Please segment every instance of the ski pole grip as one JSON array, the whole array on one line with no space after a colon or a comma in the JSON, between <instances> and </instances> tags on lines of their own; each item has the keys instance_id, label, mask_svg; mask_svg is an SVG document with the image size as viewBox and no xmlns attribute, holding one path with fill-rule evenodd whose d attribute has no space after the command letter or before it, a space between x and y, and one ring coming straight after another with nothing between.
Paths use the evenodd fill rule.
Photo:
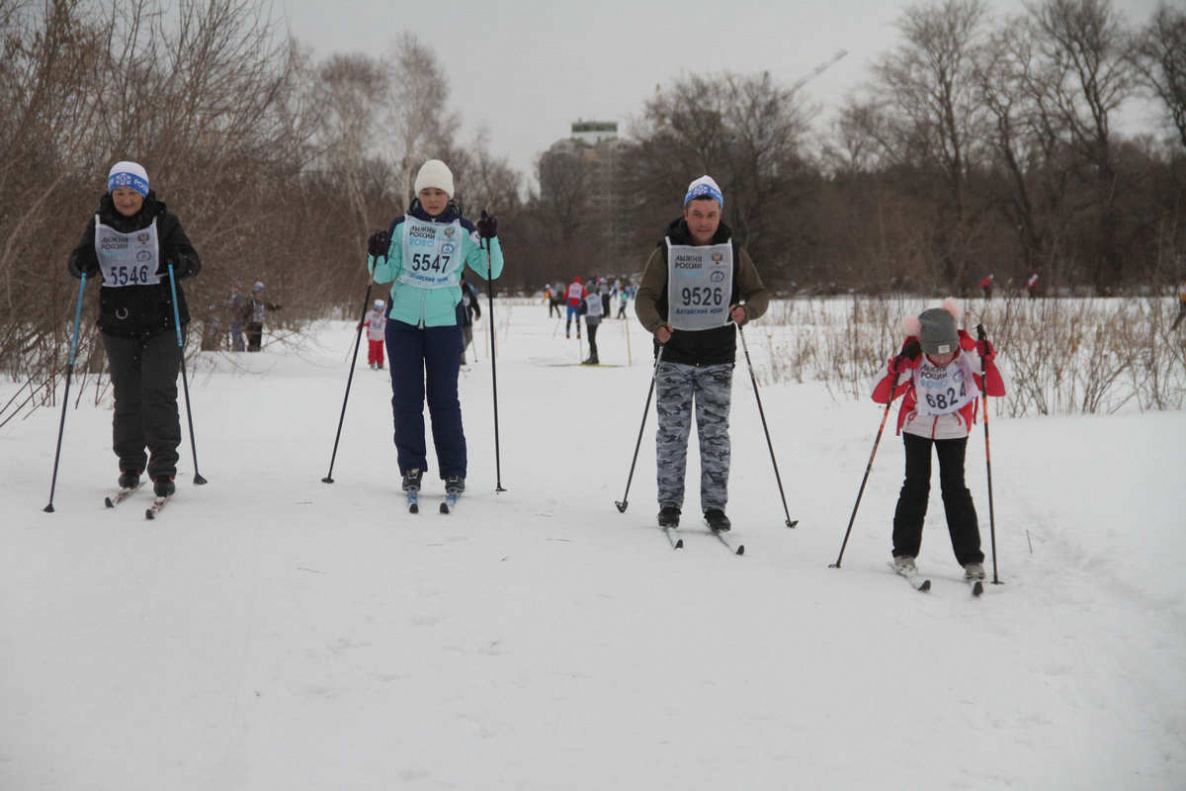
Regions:
<instances>
[{"instance_id":1,"label":"ski pole grip","mask_svg":"<svg viewBox=\"0 0 1186 791\"><path fill-rule=\"evenodd\" d=\"M986 340L987 336L986 332L984 328L983 324L978 324L976 327L978 338L980 341Z\"/></svg>"}]
</instances>

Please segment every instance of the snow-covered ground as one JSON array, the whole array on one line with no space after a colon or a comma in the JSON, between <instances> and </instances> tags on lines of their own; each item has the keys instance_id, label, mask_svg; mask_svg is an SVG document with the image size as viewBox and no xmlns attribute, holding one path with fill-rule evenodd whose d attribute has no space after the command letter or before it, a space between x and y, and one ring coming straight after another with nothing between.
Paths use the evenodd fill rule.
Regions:
<instances>
[{"instance_id":1,"label":"snow-covered ground","mask_svg":"<svg viewBox=\"0 0 1186 791\"><path fill-rule=\"evenodd\" d=\"M698 465L692 440L684 551L673 551L655 525L654 415L649 416L625 515L619 512L651 374L647 335L631 321L629 360L623 321L602 324L601 368L580 368L577 339L566 341L542 303L504 302L496 310L502 494L496 494L491 365L485 349L461 377L470 456L469 493L452 516L435 513L441 482L430 471L421 515L406 514L398 488L386 373L357 369L331 486L325 483L355 336L349 322L324 325L299 344L274 344L258 355L208 355L189 371L200 468L210 485L195 488L187 435L176 499L155 523L142 518L147 492L112 512L101 507L116 479L108 406L69 411L53 515L46 506L59 413L45 408L0 430L0 705L0 790L9 791L396 789L1180 789L1186 787L1186 494L1186 416L1181 412L991 421L999 584L974 601L951 554L936 483L920 566L935 584L920 595L888 570L890 520L903 469L900 440L887 428L840 571L835 562L881 415L873 402L835 402L821 384L769 386L761 392L790 510L800 527L788 530L744 357L735 372L730 515L747 554L733 557L695 520ZM969 445L969 478L990 550L982 429ZM769 345L750 341L757 366Z\"/></svg>"}]
</instances>

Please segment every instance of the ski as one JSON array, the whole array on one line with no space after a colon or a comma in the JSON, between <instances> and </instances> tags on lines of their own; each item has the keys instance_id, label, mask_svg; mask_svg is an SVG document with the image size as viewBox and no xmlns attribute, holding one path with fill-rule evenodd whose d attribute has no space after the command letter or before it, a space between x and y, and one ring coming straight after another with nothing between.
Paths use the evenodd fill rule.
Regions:
<instances>
[{"instance_id":1,"label":"ski","mask_svg":"<svg viewBox=\"0 0 1186 791\"><path fill-rule=\"evenodd\" d=\"M419 513L418 500L418 490L408 490L404 493L406 494L408 511L409 513L414 514Z\"/></svg>"},{"instance_id":2,"label":"ski","mask_svg":"<svg viewBox=\"0 0 1186 791\"><path fill-rule=\"evenodd\" d=\"M145 516L146 520L151 520L155 519L171 499L171 495L169 496L159 497L155 497L152 506L146 509Z\"/></svg>"},{"instance_id":3,"label":"ski","mask_svg":"<svg viewBox=\"0 0 1186 791\"><path fill-rule=\"evenodd\" d=\"M456 505L461 495L458 491L451 493L447 493L446 496L445 501L440 504L440 508L439 510L441 514L449 514Z\"/></svg>"},{"instance_id":4,"label":"ski","mask_svg":"<svg viewBox=\"0 0 1186 791\"><path fill-rule=\"evenodd\" d=\"M136 491L138 490L140 485L128 488L120 488L113 498L111 495L105 498L105 508L113 508L120 504Z\"/></svg>"},{"instance_id":5,"label":"ski","mask_svg":"<svg viewBox=\"0 0 1186 791\"><path fill-rule=\"evenodd\" d=\"M741 556L745 553L745 544L734 544L730 542L723 531L713 530L710 529L710 533L723 545L731 551L734 555Z\"/></svg>"},{"instance_id":6,"label":"ski","mask_svg":"<svg viewBox=\"0 0 1186 791\"><path fill-rule=\"evenodd\" d=\"M682 549L684 545L682 537L679 537L677 533L677 528L672 526L664 526L662 529L668 540L672 549Z\"/></svg>"},{"instance_id":7,"label":"ski","mask_svg":"<svg viewBox=\"0 0 1186 791\"><path fill-rule=\"evenodd\" d=\"M920 574L915 570L900 570L893 565L892 561L888 565L900 576L904 577L916 590L923 592L929 591L931 587L931 581Z\"/></svg>"},{"instance_id":8,"label":"ski","mask_svg":"<svg viewBox=\"0 0 1186 791\"><path fill-rule=\"evenodd\" d=\"M968 579L967 581L971 587L971 593L973 597L979 597L984 593L984 588L982 580L976 579Z\"/></svg>"}]
</instances>

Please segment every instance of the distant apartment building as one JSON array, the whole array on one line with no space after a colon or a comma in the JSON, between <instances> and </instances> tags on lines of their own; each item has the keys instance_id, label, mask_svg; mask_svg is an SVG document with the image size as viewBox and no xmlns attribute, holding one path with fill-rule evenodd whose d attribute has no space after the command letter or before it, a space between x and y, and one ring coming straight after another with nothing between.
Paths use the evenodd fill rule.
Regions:
<instances>
[{"instance_id":1,"label":"distant apartment building","mask_svg":"<svg viewBox=\"0 0 1186 791\"><path fill-rule=\"evenodd\" d=\"M622 222L625 203L624 169L621 154L625 144L618 137L618 122L578 121L571 125L571 135L554 143L541 157L539 167L541 200L557 207L561 213L570 212L581 224L581 235L606 255L602 272L608 275L632 270L634 262L624 262L628 249L625 228Z\"/></svg>"}]
</instances>

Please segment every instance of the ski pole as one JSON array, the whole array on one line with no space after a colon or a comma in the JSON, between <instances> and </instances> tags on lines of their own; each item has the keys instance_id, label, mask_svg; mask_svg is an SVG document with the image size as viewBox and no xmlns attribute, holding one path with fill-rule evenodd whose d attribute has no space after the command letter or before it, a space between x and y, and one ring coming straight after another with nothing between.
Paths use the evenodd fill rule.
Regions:
<instances>
[{"instance_id":1,"label":"ski pole","mask_svg":"<svg viewBox=\"0 0 1186 791\"><path fill-rule=\"evenodd\" d=\"M168 270L172 296L177 344L181 351L180 358L180 363L186 407L187 420L191 442L191 452L195 466L194 485L204 485L208 481L199 473L194 429L193 424L185 360L184 343L179 316L178 300L173 263L168 263Z\"/></svg>"},{"instance_id":2,"label":"ski pole","mask_svg":"<svg viewBox=\"0 0 1186 791\"><path fill-rule=\"evenodd\" d=\"M995 530L995 520L992 488L991 457L989 435L989 414L987 396L986 368L985 361L981 357L981 377L983 388L982 396L983 404L987 480L990 521L990 534L994 576L992 584L1002 584L999 579L998 571ZM979 340L987 342L987 334L982 324L978 324L976 328Z\"/></svg>"},{"instance_id":3,"label":"ski pole","mask_svg":"<svg viewBox=\"0 0 1186 791\"><path fill-rule=\"evenodd\" d=\"M893 401L898 382L898 366L904 354L899 353L894 362L892 369L894 378L869 460L867 464L857 497L837 560L834 564L830 564L830 568L840 568L843 555L850 536L859 506L887 420Z\"/></svg>"},{"instance_id":4,"label":"ski pole","mask_svg":"<svg viewBox=\"0 0 1186 791\"><path fill-rule=\"evenodd\" d=\"M626 511L628 504L627 498L633 475L651 401L656 385L658 367L662 359L664 348L661 344L656 356L654 368L638 436L624 494L622 500L614 502L617 508L622 514Z\"/></svg>"},{"instance_id":5,"label":"ski pole","mask_svg":"<svg viewBox=\"0 0 1186 791\"><path fill-rule=\"evenodd\" d=\"M347 405L359 349L363 322L366 318L366 313L370 305L370 297L374 282L373 273L367 287L362 313L357 326L356 339L344 398L329 467L327 474L322 480L323 483L331 484L335 481L332 477L332 470L335 462Z\"/></svg>"},{"instance_id":6,"label":"ski pole","mask_svg":"<svg viewBox=\"0 0 1186 791\"><path fill-rule=\"evenodd\" d=\"M759 393L758 385L754 373L750 355L743 330L741 325L737 325L738 332L741 338L750 376L773 466L786 518L785 525L788 529L797 526L798 520L791 520L787 506L786 499L768 427Z\"/></svg>"},{"instance_id":7,"label":"ski pole","mask_svg":"<svg viewBox=\"0 0 1186 791\"><path fill-rule=\"evenodd\" d=\"M64 394L53 470L51 482L51 490L48 504L43 510L48 513L54 513L53 499L55 491L67 408L68 404L70 387L75 360L79 331L82 303L87 276L84 271L81 276L71 343L66 372L65 392Z\"/></svg>"},{"instance_id":8,"label":"ski pole","mask_svg":"<svg viewBox=\"0 0 1186 791\"><path fill-rule=\"evenodd\" d=\"M624 317L624 321L623 324L625 332L628 357L628 365L632 367L632 358L630 336L629 319Z\"/></svg>"},{"instance_id":9,"label":"ski pole","mask_svg":"<svg viewBox=\"0 0 1186 791\"><path fill-rule=\"evenodd\" d=\"M497 388L495 337L497 333L493 330L494 324L494 297L490 240L482 240L487 253L487 275L489 324L490 354L492 381L495 444L496 478L496 493L506 492L501 483L499 430Z\"/></svg>"}]
</instances>

